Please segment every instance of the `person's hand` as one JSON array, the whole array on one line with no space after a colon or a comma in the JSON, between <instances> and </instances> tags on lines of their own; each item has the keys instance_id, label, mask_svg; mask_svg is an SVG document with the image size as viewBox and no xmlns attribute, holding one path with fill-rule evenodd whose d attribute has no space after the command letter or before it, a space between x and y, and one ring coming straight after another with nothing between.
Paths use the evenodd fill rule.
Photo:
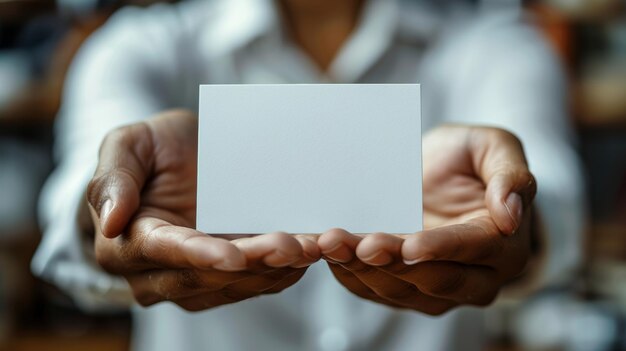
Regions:
<instances>
[{"instance_id":1,"label":"person's hand","mask_svg":"<svg viewBox=\"0 0 626 351\"><path fill-rule=\"evenodd\" d=\"M121 275L127 279L137 301L145 306L169 299L187 310L195 311L235 302L263 294L276 293L299 281L307 266L321 258L314 236L293 236L283 233L276 233L228 240L224 237L213 237L194 230L196 210L197 134L197 119L193 114L182 111L172 111L138 124L120 128L108 134L101 147L98 167L87 191L89 206L96 231L95 250L97 262L108 272Z\"/></svg>"},{"instance_id":2,"label":"person's hand","mask_svg":"<svg viewBox=\"0 0 626 351\"><path fill-rule=\"evenodd\" d=\"M515 136L500 129L457 126L445 126L432 131L423 140L423 172L424 232L408 235L394 235L381 233L362 235L353 235L341 229L333 229L319 237L318 244L334 275L343 285L358 296L391 306L412 309L432 315L439 315L458 305L468 304L484 306L492 302L503 285L520 275L531 255L530 207L536 191L535 181L528 169L521 144Z\"/></svg>"}]
</instances>

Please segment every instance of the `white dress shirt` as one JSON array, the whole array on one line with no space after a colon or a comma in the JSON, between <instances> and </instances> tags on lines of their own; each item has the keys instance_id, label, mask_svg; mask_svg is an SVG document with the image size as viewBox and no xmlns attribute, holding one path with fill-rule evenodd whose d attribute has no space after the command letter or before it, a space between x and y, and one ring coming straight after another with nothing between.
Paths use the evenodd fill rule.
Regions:
<instances>
[{"instance_id":1,"label":"white dress shirt","mask_svg":"<svg viewBox=\"0 0 626 351\"><path fill-rule=\"evenodd\" d=\"M423 129L448 121L502 126L516 133L523 141L528 159L539 185L537 204L548 236L544 244L548 255L539 279L546 284L561 281L573 271L579 258L579 242L582 225L582 182L566 113L565 77L554 54L516 10L472 11L461 6L441 5L454 2L368 0L357 28L324 75L284 34L276 8L271 0L215 0L153 6L147 9L128 8L120 11L84 45L70 70L57 127L57 153L60 163L42 193L40 212L45 234L32 263L33 272L67 290L84 309L95 309L127 303L130 295L126 283L103 272L94 262L92 245L81 231L77 218L85 202L83 193L96 165L98 147L104 135L114 127L139 121L167 108L181 107L197 110L198 84L225 83L422 83ZM301 281L279 295L265 296L191 315L169 302L146 308L134 307L133 347L138 350L407 350L480 350L482 340L481 309L461 308L436 319L413 311L396 310L353 296L335 280L323 262L313 265Z\"/></svg>"}]
</instances>

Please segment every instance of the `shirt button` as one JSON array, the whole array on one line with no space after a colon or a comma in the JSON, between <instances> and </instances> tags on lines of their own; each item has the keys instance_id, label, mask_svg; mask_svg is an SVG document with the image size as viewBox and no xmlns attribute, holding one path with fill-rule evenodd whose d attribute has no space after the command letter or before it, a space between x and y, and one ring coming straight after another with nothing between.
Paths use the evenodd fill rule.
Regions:
<instances>
[{"instance_id":1,"label":"shirt button","mask_svg":"<svg viewBox=\"0 0 626 351\"><path fill-rule=\"evenodd\" d=\"M344 329L337 327L329 327L324 330L320 335L319 340L318 339L321 350L328 351L344 351L348 350L349 344L349 338L348 334Z\"/></svg>"}]
</instances>

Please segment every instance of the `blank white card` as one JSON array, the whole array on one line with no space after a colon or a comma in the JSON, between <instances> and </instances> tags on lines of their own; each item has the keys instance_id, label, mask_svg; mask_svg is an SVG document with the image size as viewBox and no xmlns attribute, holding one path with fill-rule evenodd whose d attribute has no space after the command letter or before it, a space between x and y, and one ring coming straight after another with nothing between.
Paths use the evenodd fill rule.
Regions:
<instances>
[{"instance_id":1,"label":"blank white card","mask_svg":"<svg viewBox=\"0 0 626 351\"><path fill-rule=\"evenodd\" d=\"M341 85L335 84L314 85L204 85L200 87L197 215L197 229L210 234L265 233L280 231L291 233L321 233L336 226L354 233L413 233L422 229L422 187L420 86L412 84Z\"/></svg>"}]
</instances>

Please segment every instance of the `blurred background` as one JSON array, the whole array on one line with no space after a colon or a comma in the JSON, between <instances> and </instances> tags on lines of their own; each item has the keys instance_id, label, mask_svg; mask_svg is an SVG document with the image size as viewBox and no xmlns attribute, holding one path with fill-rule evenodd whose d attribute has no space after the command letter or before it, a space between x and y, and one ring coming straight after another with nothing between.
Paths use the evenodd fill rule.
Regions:
<instances>
[{"instance_id":1,"label":"blurred background","mask_svg":"<svg viewBox=\"0 0 626 351\"><path fill-rule=\"evenodd\" d=\"M591 220L586 232L585 262L574 282L560 288L540 292L524 302L500 302L490 310L486 323L490 332L490 350L626 350L626 2L622 0L537 0L524 2L525 10L537 17L536 24L559 55L570 76L571 116L579 136L579 153L585 165ZM156 0L0 0L0 350L128 350L131 322L130 315L122 313L95 316L81 313L69 298L55 288L34 278L29 269L30 259L40 239L36 215L37 198L44 180L53 167L51 148L54 122L67 69L76 51L87 37L105 22L111 14L124 5L146 6Z\"/></svg>"}]
</instances>

